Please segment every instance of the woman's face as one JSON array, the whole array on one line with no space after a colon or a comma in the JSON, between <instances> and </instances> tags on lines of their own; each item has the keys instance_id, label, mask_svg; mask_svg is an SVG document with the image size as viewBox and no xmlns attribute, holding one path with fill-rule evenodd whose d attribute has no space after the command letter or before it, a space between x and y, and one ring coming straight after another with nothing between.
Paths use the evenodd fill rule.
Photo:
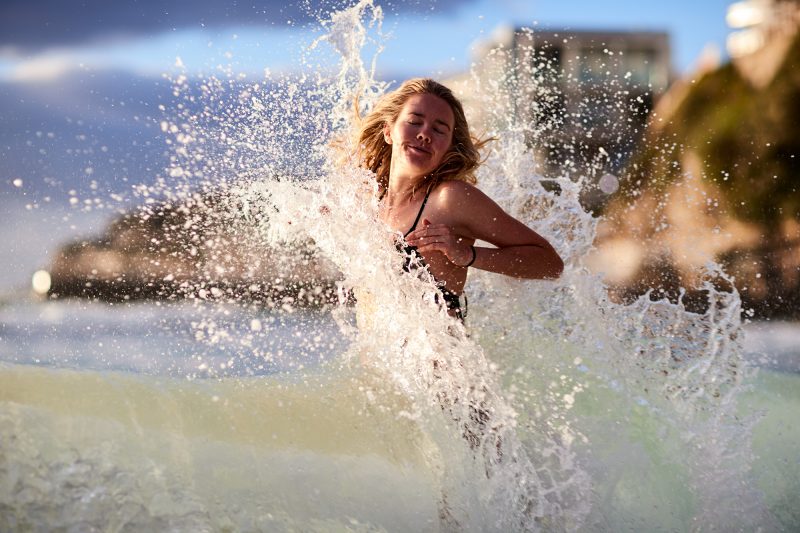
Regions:
<instances>
[{"instance_id":1,"label":"woman's face","mask_svg":"<svg viewBox=\"0 0 800 533\"><path fill-rule=\"evenodd\" d=\"M454 120L454 114L449 104L439 97L431 94L415 94L407 100L394 123L384 127L384 135L387 143L392 144L391 165L391 173L408 177L419 178L426 176L438 167L452 143Z\"/></svg>"}]
</instances>

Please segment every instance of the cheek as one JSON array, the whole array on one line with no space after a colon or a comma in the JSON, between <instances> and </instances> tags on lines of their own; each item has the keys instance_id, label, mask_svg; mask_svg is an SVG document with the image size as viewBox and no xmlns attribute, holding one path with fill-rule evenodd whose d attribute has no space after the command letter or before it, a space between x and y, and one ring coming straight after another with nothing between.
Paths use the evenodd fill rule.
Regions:
<instances>
[{"instance_id":1,"label":"cheek","mask_svg":"<svg viewBox=\"0 0 800 533\"><path fill-rule=\"evenodd\" d=\"M440 165L445 158L449 150L449 146L445 146L440 150L438 152L438 157L436 158L435 165L436 166Z\"/></svg>"},{"instance_id":2,"label":"cheek","mask_svg":"<svg viewBox=\"0 0 800 533\"><path fill-rule=\"evenodd\" d=\"M438 144L438 150L441 154L445 154L448 150L449 151L452 145L452 139L450 138L448 139L441 139L441 140Z\"/></svg>"},{"instance_id":3,"label":"cheek","mask_svg":"<svg viewBox=\"0 0 800 533\"><path fill-rule=\"evenodd\" d=\"M389 136L393 143L397 141L402 138L402 128L399 124L395 124L390 127L383 130L385 135L387 132Z\"/></svg>"}]
</instances>

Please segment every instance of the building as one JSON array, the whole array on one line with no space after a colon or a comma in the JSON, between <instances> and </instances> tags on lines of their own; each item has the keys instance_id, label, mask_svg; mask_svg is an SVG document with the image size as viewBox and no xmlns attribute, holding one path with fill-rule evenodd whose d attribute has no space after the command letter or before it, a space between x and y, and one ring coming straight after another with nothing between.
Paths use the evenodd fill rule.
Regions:
<instances>
[{"instance_id":1,"label":"building","mask_svg":"<svg viewBox=\"0 0 800 533\"><path fill-rule=\"evenodd\" d=\"M729 6L726 17L726 22L734 31L728 35L726 46L733 63L742 75L756 88L762 88L768 85L777 71L794 39L800 25L800 0L747 0L733 3Z\"/></svg>"},{"instance_id":2,"label":"building","mask_svg":"<svg viewBox=\"0 0 800 533\"><path fill-rule=\"evenodd\" d=\"M667 89L671 78L669 36L663 32L542 31L520 28L497 30L492 38L476 47L474 69L469 83L478 89L460 91L475 120L489 129L516 129L524 132L527 144L534 148L541 166L539 171L546 175L582 175L593 177L620 169L642 133L649 113L655 102ZM477 94L489 95L495 105L482 105ZM457 89L468 85L467 78L452 81ZM506 108L501 114L491 110L497 107Z\"/></svg>"},{"instance_id":3,"label":"building","mask_svg":"<svg viewBox=\"0 0 800 533\"><path fill-rule=\"evenodd\" d=\"M733 3L728 8L726 18L727 25L735 30L728 36L726 45L729 55L733 58L744 57L757 52L765 46L772 36L788 31L792 32L797 25L800 8L800 3L795 0L745 0Z\"/></svg>"}]
</instances>

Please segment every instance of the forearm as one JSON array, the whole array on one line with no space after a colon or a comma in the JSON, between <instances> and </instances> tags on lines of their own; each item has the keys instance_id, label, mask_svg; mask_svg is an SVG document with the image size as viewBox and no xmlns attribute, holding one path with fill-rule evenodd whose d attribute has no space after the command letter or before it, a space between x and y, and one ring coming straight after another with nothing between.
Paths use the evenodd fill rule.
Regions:
<instances>
[{"instance_id":1,"label":"forearm","mask_svg":"<svg viewBox=\"0 0 800 533\"><path fill-rule=\"evenodd\" d=\"M471 266L475 268L518 278L533 279L551 279L558 278L563 270L563 261L550 245L525 245L500 248L475 247L475 260Z\"/></svg>"}]
</instances>

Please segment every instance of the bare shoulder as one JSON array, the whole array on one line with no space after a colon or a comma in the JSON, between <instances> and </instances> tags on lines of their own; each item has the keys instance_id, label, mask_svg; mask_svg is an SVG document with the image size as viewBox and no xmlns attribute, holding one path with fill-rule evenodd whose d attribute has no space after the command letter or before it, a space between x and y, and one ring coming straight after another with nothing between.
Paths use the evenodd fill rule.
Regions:
<instances>
[{"instance_id":1,"label":"bare shoulder","mask_svg":"<svg viewBox=\"0 0 800 533\"><path fill-rule=\"evenodd\" d=\"M485 239L482 235L487 232L491 232L491 226L495 225L497 221L507 216L488 196L473 185L462 181L450 180L441 183L431 194L431 198L437 221L447 224L454 228L461 234L465 236L478 237Z\"/></svg>"},{"instance_id":2,"label":"bare shoulder","mask_svg":"<svg viewBox=\"0 0 800 533\"><path fill-rule=\"evenodd\" d=\"M455 206L488 200L487 196L475 186L469 183L458 180L448 180L441 183L435 190L436 198L436 202L446 205Z\"/></svg>"}]
</instances>

